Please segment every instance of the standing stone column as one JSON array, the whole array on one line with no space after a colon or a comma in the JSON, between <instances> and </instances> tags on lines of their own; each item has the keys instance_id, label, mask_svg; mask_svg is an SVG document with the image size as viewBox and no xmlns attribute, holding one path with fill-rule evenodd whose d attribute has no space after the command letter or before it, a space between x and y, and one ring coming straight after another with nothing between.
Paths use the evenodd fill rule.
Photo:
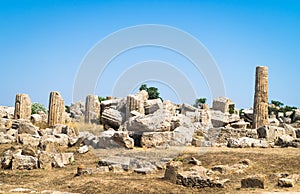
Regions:
<instances>
[{"instance_id":1,"label":"standing stone column","mask_svg":"<svg viewBox=\"0 0 300 194\"><path fill-rule=\"evenodd\" d=\"M89 95L86 97L85 112L85 123L99 123L100 121L100 103L98 97L99 96L93 95Z\"/></svg>"},{"instance_id":2,"label":"standing stone column","mask_svg":"<svg viewBox=\"0 0 300 194\"><path fill-rule=\"evenodd\" d=\"M256 67L256 77L255 86L254 105L254 110L253 125L252 125L254 129L258 128L262 126L267 125L269 124L268 119L268 67L264 66L260 66Z\"/></svg>"},{"instance_id":3,"label":"standing stone column","mask_svg":"<svg viewBox=\"0 0 300 194\"><path fill-rule=\"evenodd\" d=\"M145 91L143 90L134 95L131 95L127 96L126 111L126 120L128 120L131 116L131 111L136 111L142 114L145 114L144 104L145 102L148 98L148 93Z\"/></svg>"},{"instance_id":4,"label":"standing stone column","mask_svg":"<svg viewBox=\"0 0 300 194\"><path fill-rule=\"evenodd\" d=\"M65 106L64 101L62 97L59 92L52 92L50 93L49 104L49 110L48 121L48 125L49 127L53 127L57 124L63 124L64 122L63 114L65 111Z\"/></svg>"},{"instance_id":5,"label":"standing stone column","mask_svg":"<svg viewBox=\"0 0 300 194\"><path fill-rule=\"evenodd\" d=\"M31 101L29 95L25 94L17 94L16 96L15 103L14 118L17 119L29 119L31 115Z\"/></svg>"}]
</instances>

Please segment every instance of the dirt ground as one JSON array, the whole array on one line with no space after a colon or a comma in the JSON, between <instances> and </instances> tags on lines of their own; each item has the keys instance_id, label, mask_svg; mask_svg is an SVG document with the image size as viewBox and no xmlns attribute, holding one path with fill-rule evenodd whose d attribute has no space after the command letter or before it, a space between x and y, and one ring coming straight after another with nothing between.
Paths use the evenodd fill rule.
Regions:
<instances>
[{"instance_id":1,"label":"dirt ground","mask_svg":"<svg viewBox=\"0 0 300 194\"><path fill-rule=\"evenodd\" d=\"M279 188L277 185L277 178L272 174L286 172L292 174L300 174L300 149L294 148L269 148L265 149L249 148L245 149L221 148L212 148L207 152L203 154L199 153L199 148L191 147L187 147L178 158L186 162L192 157L199 159L204 167L209 168L215 165L224 164L234 165L243 159L250 159L252 164L243 174L231 174L224 176L220 174L220 178L227 178L231 181L225 184L225 188L206 188L202 189L192 188L188 188L178 185L173 184L163 180L164 170L158 171L153 174L147 175L142 175L131 172L116 173L110 172L105 173L101 172L96 172L91 175L75 176L76 170L80 164L84 164L86 167L96 169L96 165L100 155L92 151L81 155L75 153L75 163L64 168L60 169L45 170L41 169L31 170L0 170L0 193L8 193L11 189L18 188L25 188L37 191L38 194L45 190L79 193L112 193L116 194L133 193L224 193L246 193L283 192L300 191L300 183L298 182L294 188ZM266 189L242 189L240 183L241 179L247 175L266 174ZM0 156L1 154L12 145L0 145ZM69 151L75 151L75 148L69 148Z\"/></svg>"}]
</instances>

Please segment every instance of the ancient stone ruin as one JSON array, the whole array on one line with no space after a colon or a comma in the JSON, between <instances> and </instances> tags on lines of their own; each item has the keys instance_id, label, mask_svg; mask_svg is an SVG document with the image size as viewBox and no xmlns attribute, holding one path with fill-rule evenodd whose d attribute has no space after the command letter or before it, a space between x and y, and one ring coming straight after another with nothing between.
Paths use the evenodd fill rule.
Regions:
<instances>
[{"instance_id":1,"label":"ancient stone ruin","mask_svg":"<svg viewBox=\"0 0 300 194\"><path fill-rule=\"evenodd\" d=\"M232 110L234 111L235 110L235 106L234 102L232 102L229 98L223 97L219 97L215 99L214 98L213 104L213 108L214 110L218 110L224 113L229 113L231 109Z\"/></svg>"},{"instance_id":2,"label":"ancient stone ruin","mask_svg":"<svg viewBox=\"0 0 300 194\"><path fill-rule=\"evenodd\" d=\"M255 129L262 126L267 125L269 124L268 117L268 71L268 67L264 66L260 66L256 67L255 87L254 103L254 107L253 128Z\"/></svg>"},{"instance_id":3,"label":"ancient stone ruin","mask_svg":"<svg viewBox=\"0 0 300 194\"><path fill-rule=\"evenodd\" d=\"M60 93L55 91L50 93L49 104L49 110L48 121L48 125L49 127L53 127L57 124L65 123L64 122L64 118L63 118L65 110L65 106L64 101Z\"/></svg>"},{"instance_id":4,"label":"ancient stone ruin","mask_svg":"<svg viewBox=\"0 0 300 194\"><path fill-rule=\"evenodd\" d=\"M17 94L16 96L15 103L15 107L14 118L17 119L26 119L30 118L31 114L31 101L29 95L25 94Z\"/></svg>"},{"instance_id":5,"label":"ancient stone ruin","mask_svg":"<svg viewBox=\"0 0 300 194\"><path fill-rule=\"evenodd\" d=\"M100 115L100 103L98 99L98 96L94 95L89 95L86 97L85 112L85 123L99 123Z\"/></svg>"},{"instance_id":6,"label":"ancient stone ruin","mask_svg":"<svg viewBox=\"0 0 300 194\"><path fill-rule=\"evenodd\" d=\"M86 102L75 102L69 108L70 112L66 114L64 101L59 92L50 92L48 113L40 113L31 115L31 102L28 94L16 94L15 107L0 107L0 144L10 144L14 145L3 153L0 160L0 168L17 170L42 168L49 170L53 168L62 168L74 162L74 153L59 151L63 148L76 147L76 154L84 154L93 149L102 156L97 161L97 171L119 173L125 171L146 174L161 170L165 170L164 180L187 187L216 187L221 188L225 186L229 180L225 178L220 178L232 173L243 174L249 167L251 162L245 159L233 165L216 165L210 168L203 166L201 162L194 158L188 162L189 168L182 169L183 161L178 161L176 156L187 147L199 147L203 149L209 147L246 148L274 148L289 147L300 148L300 108L288 112L268 115L268 67L256 67L256 73L254 103L254 109L239 111L232 100L226 97L218 97L214 99L212 108L207 105L199 107L195 107L186 103L176 104L168 100L154 99L148 99L148 93L143 91L123 97L110 97L100 103L97 95L90 95L86 97ZM241 181L241 188L265 188L265 175L246 175ZM288 176L279 176L278 187L294 187L300 177L292 174ZM76 176L91 175L96 169L86 168L81 164L77 169ZM84 125L87 129L93 126L104 126L101 130L92 133L84 129L79 131L77 127ZM146 157L139 155L147 153ZM148 157L148 155L154 155L155 157Z\"/></svg>"},{"instance_id":7,"label":"ancient stone ruin","mask_svg":"<svg viewBox=\"0 0 300 194\"><path fill-rule=\"evenodd\" d=\"M135 95L131 95L127 96L126 113L126 120L130 118L132 113L132 111L136 111L142 114L144 114L145 113L144 104L147 99L148 101L148 93L146 91L142 90L142 91L138 93Z\"/></svg>"}]
</instances>

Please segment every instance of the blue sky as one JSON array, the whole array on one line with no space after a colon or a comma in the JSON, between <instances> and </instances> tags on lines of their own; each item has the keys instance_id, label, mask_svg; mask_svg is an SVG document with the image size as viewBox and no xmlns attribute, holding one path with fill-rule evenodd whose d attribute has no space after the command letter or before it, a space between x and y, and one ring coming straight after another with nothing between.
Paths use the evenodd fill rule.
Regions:
<instances>
[{"instance_id":1,"label":"blue sky","mask_svg":"<svg viewBox=\"0 0 300 194\"><path fill-rule=\"evenodd\" d=\"M1 85L0 104L14 106L15 93L28 93L33 102L39 102L47 106L50 91L60 91L68 105L72 102L73 85L82 60L96 43L115 31L132 26L146 24L159 24L172 26L190 34L202 42L214 58L222 75L226 89L226 95L234 101L238 108L244 108L251 107L253 103L255 66L266 64L269 68L269 98L281 101L288 105L300 106L299 76L300 68L300 1L294 0L252 0L238 1L234 0L170 1L115 1L37 0L0 0L0 56L1 74L0 79ZM185 73L193 84L199 97L207 97L211 103L209 88L201 75L194 75L190 65L181 57L166 49L145 47L130 50L112 61L98 81L95 93L102 96L111 95L111 88L115 78L127 68L140 61L152 59L168 61ZM159 87L163 98L177 101L175 93L163 83L151 82L147 84Z\"/></svg>"}]
</instances>

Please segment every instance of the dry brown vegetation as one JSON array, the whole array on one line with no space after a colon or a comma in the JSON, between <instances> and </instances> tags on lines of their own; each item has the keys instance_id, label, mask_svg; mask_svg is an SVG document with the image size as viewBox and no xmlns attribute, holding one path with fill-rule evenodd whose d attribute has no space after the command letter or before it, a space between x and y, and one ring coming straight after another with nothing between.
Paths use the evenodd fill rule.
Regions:
<instances>
[{"instance_id":1,"label":"dry brown vegetation","mask_svg":"<svg viewBox=\"0 0 300 194\"><path fill-rule=\"evenodd\" d=\"M225 188L205 188L203 189L189 188L173 184L163 180L164 171L158 171L154 174L148 175L142 175L130 172L118 173L109 172L105 173L96 172L91 175L75 176L76 170L79 164L84 164L86 167L95 169L99 156L95 156L95 152L91 151L83 155L75 154L75 163L64 168L60 169L53 169L49 171L38 169L29 171L25 170L0 170L0 193L6 193L11 189L20 187L25 188L34 189L40 192L44 190L50 190L79 193L173 193L260 193L268 191L300 191L300 183L296 183L296 187L284 189L277 187L277 178L271 174L285 172L289 173L300 174L300 150L295 148L278 148L258 149L254 148L244 149L216 148L212 148L204 154L200 154L199 149L193 147L189 147L178 157L186 163L192 156L200 160L205 168L210 168L215 165L222 164L235 164L243 159L250 159L252 164L243 174L218 175L222 178L229 178L230 182L226 184ZM240 180L246 175L263 174L267 175L266 184L266 189L240 189ZM12 145L0 145L0 156L1 154ZM67 151L75 151L75 148L67 148ZM131 151L134 152L139 150L137 148ZM186 169L189 164L185 164Z\"/></svg>"},{"instance_id":2,"label":"dry brown vegetation","mask_svg":"<svg viewBox=\"0 0 300 194\"><path fill-rule=\"evenodd\" d=\"M83 121L81 122L75 122L77 123L73 122L67 123L67 125L78 130L79 131L84 131L89 132L97 136L98 134L99 136L100 132L104 131L103 125L91 124L84 123Z\"/></svg>"}]
</instances>

